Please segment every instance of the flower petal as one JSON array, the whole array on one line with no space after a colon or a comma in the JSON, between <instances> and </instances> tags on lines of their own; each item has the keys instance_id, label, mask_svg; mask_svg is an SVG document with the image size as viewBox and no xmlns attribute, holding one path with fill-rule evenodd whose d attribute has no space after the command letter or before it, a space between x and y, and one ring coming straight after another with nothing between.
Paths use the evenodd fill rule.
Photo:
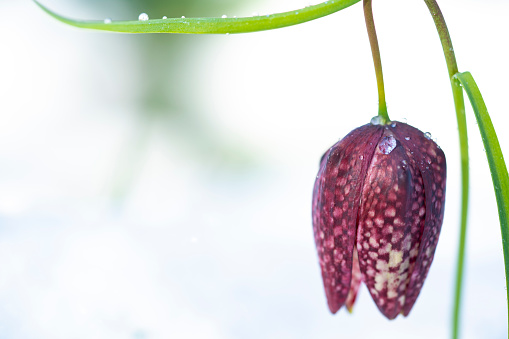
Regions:
<instances>
[{"instance_id":1,"label":"flower petal","mask_svg":"<svg viewBox=\"0 0 509 339\"><path fill-rule=\"evenodd\" d=\"M356 225L362 184L375 147L383 132L383 127L367 124L356 129L332 147L322 161L321 167L316 180L313 197L313 228L325 290L330 311L335 314L344 304L349 293L352 275L353 254L356 234Z\"/></svg>"},{"instance_id":2,"label":"flower petal","mask_svg":"<svg viewBox=\"0 0 509 339\"><path fill-rule=\"evenodd\" d=\"M396 123L396 125L392 130L397 137L402 138L401 142L407 154L419 169L422 175L425 195L425 204L426 208L423 232L418 255L407 290L404 308L402 313L407 316L416 301L433 260L443 220L445 200L446 170L446 165L445 156L443 152L434 141L420 131L404 123Z\"/></svg>"},{"instance_id":3,"label":"flower petal","mask_svg":"<svg viewBox=\"0 0 509 339\"><path fill-rule=\"evenodd\" d=\"M352 275L350 287L349 292L347 298L345 302L347 308L350 313L352 313L354 304L357 296L358 292L362 279L361 271L360 270L358 257L358 253L356 248L354 248L354 252L352 270Z\"/></svg>"},{"instance_id":4,"label":"flower petal","mask_svg":"<svg viewBox=\"0 0 509 339\"><path fill-rule=\"evenodd\" d=\"M424 224L424 192L423 181L418 169L410 165L408 157L401 144L389 129L385 129L383 137L377 147L366 177L362 193L357 238L357 248L359 255L359 262L363 278L378 308L388 319L394 319L401 311L405 303L406 291L414 264L418 255L419 245Z\"/></svg>"}]
</instances>

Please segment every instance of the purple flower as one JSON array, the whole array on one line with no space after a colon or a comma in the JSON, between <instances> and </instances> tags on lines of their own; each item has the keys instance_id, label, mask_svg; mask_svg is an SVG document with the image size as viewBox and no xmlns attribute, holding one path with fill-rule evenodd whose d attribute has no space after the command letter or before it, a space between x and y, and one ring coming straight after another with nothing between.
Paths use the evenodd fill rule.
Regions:
<instances>
[{"instance_id":1,"label":"purple flower","mask_svg":"<svg viewBox=\"0 0 509 339\"><path fill-rule=\"evenodd\" d=\"M368 124L355 129L329 149L322 158L313 193L313 228L327 300L331 312L336 313L344 304L351 312L361 281L365 283L379 310L389 319L394 319L399 314L408 315L419 294L433 259L443 219L446 181L446 162L444 153L428 135L402 122L393 122L389 125L376 125Z\"/></svg>"}]
</instances>

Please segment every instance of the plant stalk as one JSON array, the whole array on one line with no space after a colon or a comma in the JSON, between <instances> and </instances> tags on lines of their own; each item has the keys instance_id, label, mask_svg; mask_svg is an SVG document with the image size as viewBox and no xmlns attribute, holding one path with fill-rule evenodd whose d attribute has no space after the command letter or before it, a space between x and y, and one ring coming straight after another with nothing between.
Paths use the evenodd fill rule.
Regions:
<instances>
[{"instance_id":1,"label":"plant stalk","mask_svg":"<svg viewBox=\"0 0 509 339\"><path fill-rule=\"evenodd\" d=\"M379 108L378 115L382 120L383 125L390 122L387 110L383 77L381 58L377 36L374 21L372 9L372 0L363 0L363 6L366 25L367 30L371 47L377 82L378 93L379 99Z\"/></svg>"},{"instance_id":2,"label":"plant stalk","mask_svg":"<svg viewBox=\"0 0 509 339\"><path fill-rule=\"evenodd\" d=\"M461 178L462 188L460 232L456 276L455 293L453 310L452 329L452 338L457 339L459 336L459 332L461 309L461 297L463 282L463 274L465 259L465 251L467 228L467 218L469 195L469 164L468 141L463 91L458 80L453 77L458 71L457 63L450 35L445 20L436 0L424 0L432 16L440 38L447 66L452 89L456 113L459 134L459 138L461 162Z\"/></svg>"},{"instance_id":3,"label":"plant stalk","mask_svg":"<svg viewBox=\"0 0 509 339\"><path fill-rule=\"evenodd\" d=\"M468 72L455 74L455 79L459 80L468 95L476 118L486 152L488 162L492 178L497 204L500 223L506 275L506 284L509 285L509 246L507 245L509 242L509 176L500 145L493 125L480 91L472 75Z\"/></svg>"}]
</instances>

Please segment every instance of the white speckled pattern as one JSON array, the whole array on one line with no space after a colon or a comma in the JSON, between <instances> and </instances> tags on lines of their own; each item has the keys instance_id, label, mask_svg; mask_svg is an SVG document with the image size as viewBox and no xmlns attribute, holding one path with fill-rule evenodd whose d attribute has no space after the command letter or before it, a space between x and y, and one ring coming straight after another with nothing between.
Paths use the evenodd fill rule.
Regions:
<instances>
[{"instance_id":1,"label":"white speckled pattern","mask_svg":"<svg viewBox=\"0 0 509 339\"><path fill-rule=\"evenodd\" d=\"M391 126L365 125L353 131L331 148L322 159L314 190L313 203L313 227L326 294L330 310L335 313L345 304L351 311L361 281L365 282L378 308L388 319L393 319L399 314L408 315L419 293L432 261L443 218L446 174L445 157L441 149L418 130L404 123L394 122Z\"/></svg>"}]
</instances>

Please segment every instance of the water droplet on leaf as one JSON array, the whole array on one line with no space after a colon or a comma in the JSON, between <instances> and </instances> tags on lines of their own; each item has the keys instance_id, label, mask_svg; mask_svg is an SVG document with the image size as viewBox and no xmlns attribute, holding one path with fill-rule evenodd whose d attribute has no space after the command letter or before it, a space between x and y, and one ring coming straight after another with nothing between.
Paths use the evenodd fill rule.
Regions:
<instances>
[{"instance_id":1,"label":"water droplet on leaf","mask_svg":"<svg viewBox=\"0 0 509 339\"><path fill-rule=\"evenodd\" d=\"M149 20L149 17L147 13L141 13L138 18L139 21L145 21Z\"/></svg>"},{"instance_id":2,"label":"water droplet on leaf","mask_svg":"<svg viewBox=\"0 0 509 339\"><path fill-rule=\"evenodd\" d=\"M104 21L105 24L109 24L113 21L112 20L111 18L108 18L104 19Z\"/></svg>"}]
</instances>

